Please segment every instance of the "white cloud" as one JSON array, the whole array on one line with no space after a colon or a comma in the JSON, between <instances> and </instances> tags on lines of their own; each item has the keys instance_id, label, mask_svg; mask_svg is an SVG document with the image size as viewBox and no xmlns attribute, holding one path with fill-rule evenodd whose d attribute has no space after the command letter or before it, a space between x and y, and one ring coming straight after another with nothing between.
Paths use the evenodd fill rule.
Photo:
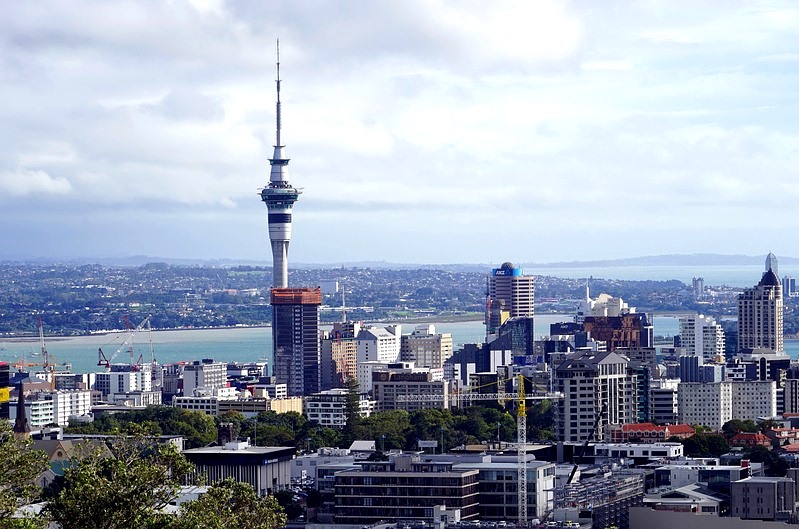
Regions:
<instances>
[{"instance_id":1,"label":"white cloud","mask_svg":"<svg viewBox=\"0 0 799 529\"><path fill-rule=\"evenodd\" d=\"M595 226L633 255L651 230L661 234L664 251L678 252L686 242L681 229L715 222L712 244L744 253L730 227L771 217L784 219L774 240L789 240L797 189L799 120L793 118L799 76L791 69L798 18L791 2L731 2L720 10L715 2L507 2L396 1L361 3L174 1L159 4L119 1L100 4L79 1L20 4L0 22L0 137L0 230L18 221L50 223L49 214L99 234L128 219L146 217L169 225L169 230L141 241L154 249L122 247L119 251L138 253L217 251L232 255L257 251L250 241L265 234L264 212L255 190L267 182L274 132L274 39L281 35L284 126L292 182L305 190L296 207L292 259L318 262L326 236L365 229L401 240L428 234L413 261L475 260L474 248L530 247L528 260L558 260L561 255L540 256L535 247L564 253L561 234L590 239ZM368 245L354 245L341 259L382 258ZM769 216L737 214L769 207ZM608 250L582 241L585 253ZM513 237L498 233L513 220ZM195 244L204 232L217 242ZM776 191L763 198L760 185ZM29 219L27 211L46 212ZM33 244L20 235L18 245ZM55 200L69 194L69 204Z\"/></svg>"},{"instance_id":2,"label":"white cloud","mask_svg":"<svg viewBox=\"0 0 799 529\"><path fill-rule=\"evenodd\" d=\"M60 177L53 177L43 171L37 170L19 169L13 172L4 172L0 173L0 190L14 197L20 197L37 194L56 195L62 195L70 193L72 187L67 179Z\"/></svg>"}]
</instances>

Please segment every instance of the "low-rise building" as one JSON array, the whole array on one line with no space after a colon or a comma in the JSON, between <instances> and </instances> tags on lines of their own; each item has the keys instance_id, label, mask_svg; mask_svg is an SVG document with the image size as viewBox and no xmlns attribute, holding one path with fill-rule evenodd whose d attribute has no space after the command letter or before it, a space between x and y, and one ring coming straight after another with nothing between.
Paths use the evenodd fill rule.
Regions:
<instances>
[{"instance_id":1,"label":"low-rise building","mask_svg":"<svg viewBox=\"0 0 799 529\"><path fill-rule=\"evenodd\" d=\"M396 454L387 461L359 462L360 468L344 470L335 473L335 523L360 525L390 520L409 520L434 521L434 507L443 505L449 510L458 509L462 520L476 519L479 511L478 470L468 469L454 469L451 462L423 462L418 454Z\"/></svg>"},{"instance_id":2,"label":"low-rise building","mask_svg":"<svg viewBox=\"0 0 799 529\"><path fill-rule=\"evenodd\" d=\"M343 428L347 422L347 403L349 396L349 390L342 388L335 388L310 395L305 398L304 407L304 412L309 421L314 422L320 425L335 428ZM369 417L375 408L375 401L370 400L367 393L358 393L360 417Z\"/></svg>"},{"instance_id":3,"label":"low-rise building","mask_svg":"<svg viewBox=\"0 0 799 529\"><path fill-rule=\"evenodd\" d=\"M615 425L610 428L610 440L614 443L626 443L630 442L645 443L661 443L672 437L676 437L682 439L692 436L696 432L689 424L657 425L653 423L635 423L633 424Z\"/></svg>"},{"instance_id":4,"label":"low-rise building","mask_svg":"<svg viewBox=\"0 0 799 529\"><path fill-rule=\"evenodd\" d=\"M209 485L230 477L238 481L249 483L261 497L291 487L291 464L296 451L296 447L264 447L252 446L245 441L232 441L221 447L206 447L186 450L182 453L197 467L197 476L206 475Z\"/></svg>"},{"instance_id":5,"label":"low-rise building","mask_svg":"<svg viewBox=\"0 0 799 529\"><path fill-rule=\"evenodd\" d=\"M796 484L792 479L776 477L750 477L731 483L730 506L730 515L737 518L787 522L792 523L796 521Z\"/></svg>"}]
</instances>

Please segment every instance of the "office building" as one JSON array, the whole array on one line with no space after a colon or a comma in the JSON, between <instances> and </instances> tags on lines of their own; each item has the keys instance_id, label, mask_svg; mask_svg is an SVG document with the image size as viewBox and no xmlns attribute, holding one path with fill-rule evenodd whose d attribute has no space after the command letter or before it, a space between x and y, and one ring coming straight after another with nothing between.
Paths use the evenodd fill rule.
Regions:
<instances>
[{"instance_id":1,"label":"office building","mask_svg":"<svg viewBox=\"0 0 799 529\"><path fill-rule=\"evenodd\" d=\"M738 297L738 350L743 351L761 348L770 349L779 353L784 352L783 321L783 307L782 286L774 270L769 268L763 275L758 285L746 289ZM772 260L767 258L767 264Z\"/></svg>"},{"instance_id":2,"label":"office building","mask_svg":"<svg viewBox=\"0 0 799 529\"><path fill-rule=\"evenodd\" d=\"M659 424L676 424L678 419L678 386L680 381L676 379L654 379L650 386L650 420Z\"/></svg>"},{"instance_id":3,"label":"office building","mask_svg":"<svg viewBox=\"0 0 799 529\"><path fill-rule=\"evenodd\" d=\"M45 390L39 390L31 392L26 392L24 401L25 413L28 422L31 428L38 429L53 424L63 427L68 426L70 419L89 416L92 406L92 392L88 390L59 390L55 391ZM18 400L13 400L10 404L10 412L12 418L17 416Z\"/></svg>"},{"instance_id":4,"label":"office building","mask_svg":"<svg viewBox=\"0 0 799 529\"><path fill-rule=\"evenodd\" d=\"M785 275L782 279L782 286L783 298L791 297L795 297L799 294L796 287L796 280L794 277Z\"/></svg>"},{"instance_id":5,"label":"office building","mask_svg":"<svg viewBox=\"0 0 799 529\"><path fill-rule=\"evenodd\" d=\"M583 327L593 340L605 342L607 351L619 349L649 348L654 346L654 328L651 317L645 313L636 313L632 312L615 316L586 316L583 323Z\"/></svg>"},{"instance_id":6,"label":"office building","mask_svg":"<svg viewBox=\"0 0 799 529\"><path fill-rule=\"evenodd\" d=\"M432 522L434 518L434 506L444 505L447 510L460 510L460 520L476 519L479 513L478 469L455 469L451 462L422 461L418 454L392 454L389 461L355 462L360 468L343 470L335 473L335 520L337 524L362 525L388 520L419 520Z\"/></svg>"},{"instance_id":7,"label":"office building","mask_svg":"<svg viewBox=\"0 0 799 529\"><path fill-rule=\"evenodd\" d=\"M399 359L401 347L401 325L390 325L385 327L370 326L362 328L357 334L356 343L356 359L358 364L375 361L378 362L395 362Z\"/></svg>"},{"instance_id":8,"label":"office building","mask_svg":"<svg viewBox=\"0 0 799 529\"><path fill-rule=\"evenodd\" d=\"M103 398L107 401L113 401L114 395L121 394L130 394L138 392L152 392L152 366L149 364L138 365L118 364L110 364L110 372L99 372L94 375L94 389L101 392Z\"/></svg>"},{"instance_id":9,"label":"office building","mask_svg":"<svg viewBox=\"0 0 799 529\"><path fill-rule=\"evenodd\" d=\"M186 450L182 452L189 461L196 466L196 476L204 476L209 485L230 477L237 481L249 483L260 497L288 488L291 483L291 467L296 451L296 447L269 447L251 446L245 441L232 441L218 447L206 447Z\"/></svg>"},{"instance_id":10,"label":"office building","mask_svg":"<svg viewBox=\"0 0 799 529\"><path fill-rule=\"evenodd\" d=\"M492 270L491 274L487 277L486 300L486 341L489 341L495 337L501 325L511 318L521 317L534 318L534 301L535 297L534 276L523 275L523 270L509 262L505 262L498 268Z\"/></svg>"},{"instance_id":11,"label":"office building","mask_svg":"<svg viewBox=\"0 0 799 529\"><path fill-rule=\"evenodd\" d=\"M410 335L402 335L400 347L400 361L413 361L417 367L443 368L444 363L453 355L452 335L448 333L436 333L435 326L431 324L418 325Z\"/></svg>"},{"instance_id":12,"label":"office building","mask_svg":"<svg viewBox=\"0 0 799 529\"><path fill-rule=\"evenodd\" d=\"M321 288L272 288L271 293L271 303L273 308L272 327L274 359L274 377L276 383L286 384L289 396L303 396L318 392L320 384L320 354L319 311L322 300Z\"/></svg>"},{"instance_id":13,"label":"office building","mask_svg":"<svg viewBox=\"0 0 799 529\"><path fill-rule=\"evenodd\" d=\"M357 343L356 338L360 331L361 326L360 322L335 322L331 331L321 331L321 379L320 384L321 390L325 390L344 387L347 380L356 379L357 375Z\"/></svg>"},{"instance_id":14,"label":"office building","mask_svg":"<svg viewBox=\"0 0 799 529\"><path fill-rule=\"evenodd\" d=\"M595 440L601 440L605 438L609 426L635 422L637 410L637 377L628 371L628 359L613 352L603 352L579 351L568 356L555 370L554 379L556 391L563 393L564 397L557 402L556 429L558 439L564 441L581 442L588 438ZM594 422L601 413L596 431L592 433Z\"/></svg>"},{"instance_id":15,"label":"office building","mask_svg":"<svg viewBox=\"0 0 799 529\"><path fill-rule=\"evenodd\" d=\"M713 318L699 314L679 318L680 332L680 346L686 348L686 354L692 356L700 356L706 361L714 361L719 358L724 358L725 347L724 332L721 326Z\"/></svg>"},{"instance_id":16,"label":"office building","mask_svg":"<svg viewBox=\"0 0 799 529\"><path fill-rule=\"evenodd\" d=\"M214 362L213 359L204 359L201 361L195 361L190 364L185 365L183 372L183 396L193 396L195 390L201 388L215 389L227 387L227 364L220 362Z\"/></svg>"},{"instance_id":17,"label":"office building","mask_svg":"<svg viewBox=\"0 0 799 529\"><path fill-rule=\"evenodd\" d=\"M784 477L770 477L762 476L742 479L731 483L730 506L730 516L745 519L773 521L781 521L787 523L794 523L796 514L796 484L792 479Z\"/></svg>"},{"instance_id":18,"label":"office building","mask_svg":"<svg viewBox=\"0 0 799 529\"><path fill-rule=\"evenodd\" d=\"M446 453L442 454L424 455L425 459L437 462L451 462L455 470L478 470L479 516L481 520L501 520L510 521L518 519L518 477L519 461L517 455L503 454L464 454ZM553 509L552 491L555 487L556 464L550 462L537 460L530 454L525 461L527 481L527 519L542 518Z\"/></svg>"},{"instance_id":19,"label":"office building","mask_svg":"<svg viewBox=\"0 0 799 529\"><path fill-rule=\"evenodd\" d=\"M399 409L411 412L431 408L447 409L449 405L450 383L443 379L443 369L417 368L412 367L394 368L390 367L383 371L374 371L372 383L374 399L377 403L377 411L385 411Z\"/></svg>"},{"instance_id":20,"label":"office building","mask_svg":"<svg viewBox=\"0 0 799 529\"><path fill-rule=\"evenodd\" d=\"M292 208L302 191L292 186L288 179L288 166L289 160L285 154L281 139L281 110L280 91L281 85L279 67L279 49L278 51L277 71L276 134L276 140L273 157L270 161L270 180L268 186L262 189L260 195L262 201L267 205L269 234L273 257L273 288L288 289L288 253L292 230Z\"/></svg>"}]
</instances>

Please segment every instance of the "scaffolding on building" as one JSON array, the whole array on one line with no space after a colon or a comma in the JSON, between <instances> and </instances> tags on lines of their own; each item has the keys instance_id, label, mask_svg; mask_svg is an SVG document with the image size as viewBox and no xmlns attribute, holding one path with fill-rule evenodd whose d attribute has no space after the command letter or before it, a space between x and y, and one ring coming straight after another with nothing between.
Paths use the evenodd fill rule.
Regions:
<instances>
[{"instance_id":1,"label":"scaffolding on building","mask_svg":"<svg viewBox=\"0 0 799 529\"><path fill-rule=\"evenodd\" d=\"M559 509L578 509L581 513L580 518L590 517L592 521L592 528L599 529L615 526L621 529L629 529L629 507L642 504L644 489L644 480L642 474L631 474L620 473L602 477L590 478L556 488L554 498L555 512Z\"/></svg>"}]
</instances>

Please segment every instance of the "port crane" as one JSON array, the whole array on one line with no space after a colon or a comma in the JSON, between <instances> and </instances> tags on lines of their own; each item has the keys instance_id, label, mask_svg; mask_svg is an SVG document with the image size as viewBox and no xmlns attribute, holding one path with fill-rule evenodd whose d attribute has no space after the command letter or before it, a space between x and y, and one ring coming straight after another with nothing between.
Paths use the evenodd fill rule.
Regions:
<instances>
[{"instance_id":1,"label":"port crane","mask_svg":"<svg viewBox=\"0 0 799 529\"><path fill-rule=\"evenodd\" d=\"M151 316L147 316L139 325L132 329L128 316L125 316L125 323L129 333L127 337L114 353L109 357L106 356L101 347L98 350L98 366L103 366L107 369L110 369L111 364L123 350L127 349L130 357L130 364L135 369L139 367L143 360L143 354L139 355L138 360L134 361L134 352L133 343L136 333L146 326L149 328L149 324Z\"/></svg>"},{"instance_id":2,"label":"port crane","mask_svg":"<svg viewBox=\"0 0 799 529\"><path fill-rule=\"evenodd\" d=\"M458 406L462 403L468 405L475 401L490 401L515 400L517 404L516 424L517 431L518 521L519 525L526 526L528 522L527 507L527 435L526 400L553 400L562 398L564 394L553 392L526 396L524 387L525 377L520 374L515 377L517 381L517 392L477 393L459 393L455 395L455 401ZM436 402L446 399L444 395L420 395L397 395L396 400L400 402ZM499 389L500 381L490 383Z\"/></svg>"}]
</instances>

